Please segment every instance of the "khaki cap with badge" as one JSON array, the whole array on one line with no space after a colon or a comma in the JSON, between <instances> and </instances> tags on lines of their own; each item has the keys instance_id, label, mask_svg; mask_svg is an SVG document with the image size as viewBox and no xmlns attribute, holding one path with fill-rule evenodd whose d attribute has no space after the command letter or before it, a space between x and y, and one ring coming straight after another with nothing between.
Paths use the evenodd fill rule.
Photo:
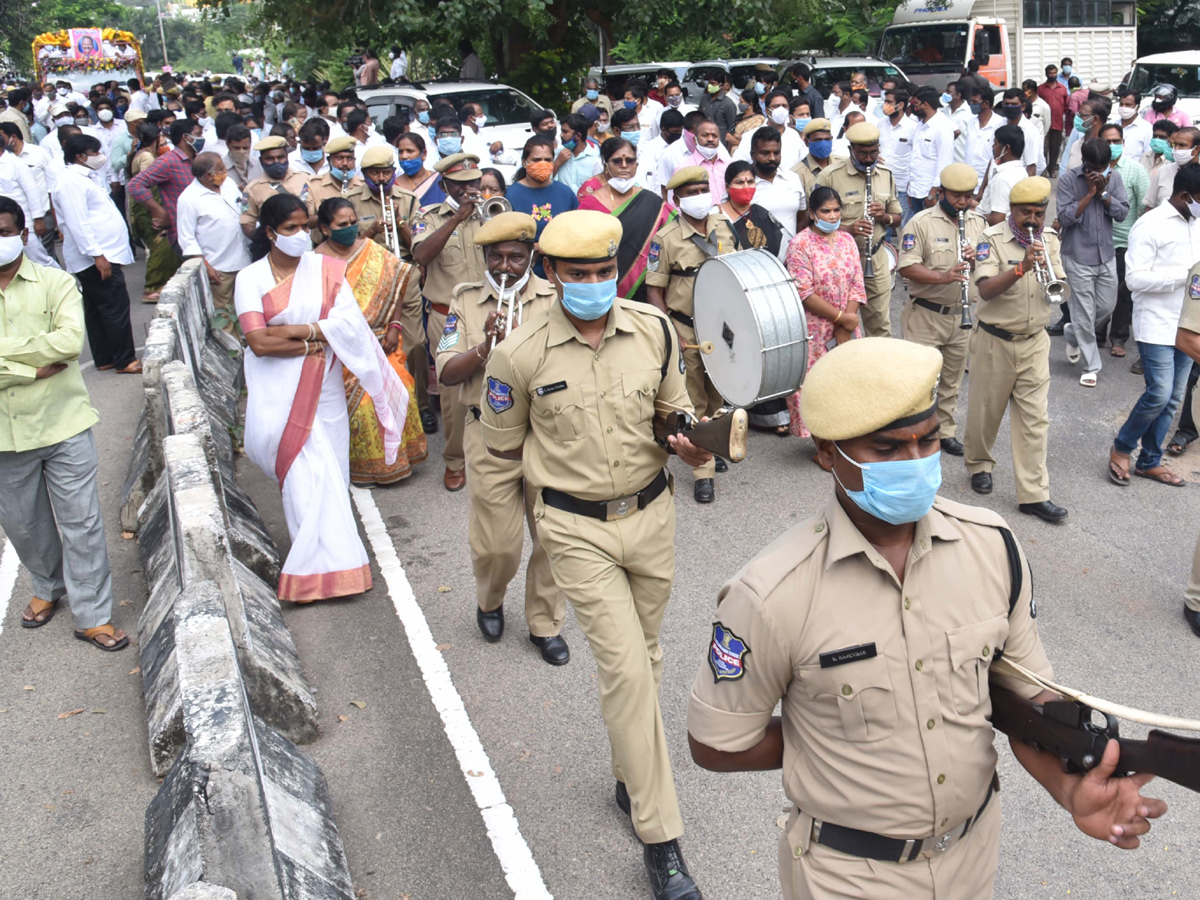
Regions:
<instances>
[{"instance_id":1,"label":"khaki cap with badge","mask_svg":"<svg viewBox=\"0 0 1200 900\"><path fill-rule=\"evenodd\" d=\"M139 109L131 109L126 111L124 118L125 122L136 122L145 120L147 117L147 113Z\"/></svg>"},{"instance_id":2,"label":"khaki cap with badge","mask_svg":"<svg viewBox=\"0 0 1200 900\"><path fill-rule=\"evenodd\" d=\"M1033 176L1017 182L1013 187L1010 193L1010 205L1031 205L1044 206L1048 204L1051 195L1052 187L1050 180L1040 176Z\"/></svg>"},{"instance_id":3,"label":"khaki cap with badge","mask_svg":"<svg viewBox=\"0 0 1200 900\"><path fill-rule=\"evenodd\" d=\"M327 157L340 152L353 151L357 143L353 137L347 136L340 136L327 142L324 147Z\"/></svg>"},{"instance_id":4,"label":"khaki cap with badge","mask_svg":"<svg viewBox=\"0 0 1200 900\"><path fill-rule=\"evenodd\" d=\"M861 146L876 144L880 141L880 133L878 127L872 124L865 122L860 122L850 127L846 132L846 137L850 143Z\"/></svg>"},{"instance_id":5,"label":"khaki cap with badge","mask_svg":"<svg viewBox=\"0 0 1200 900\"><path fill-rule=\"evenodd\" d=\"M253 149L260 152L283 148L287 148L287 143L284 137L280 136L269 136L256 143Z\"/></svg>"},{"instance_id":6,"label":"khaki cap with badge","mask_svg":"<svg viewBox=\"0 0 1200 900\"><path fill-rule=\"evenodd\" d=\"M537 223L531 214L510 211L493 216L480 227L474 238L476 244L482 246L509 241L534 242L537 234Z\"/></svg>"},{"instance_id":7,"label":"khaki cap with badge","mask_svg":"<svg viewBox=\"0 0 1200 900\"><path fill-rule=\"evenodd\" d=\"M622 226L616 216L592 210L572 210L554 217L543 231L538 243L543 255L558 259L581 262L594 262L607 260L616 256L623 232Z\"/></svg>"},{"instance_id":8,"label":"khaki cap with badge","mask_svg":"<svg viewBox=\"0 0 1200 900\"><path fill-rule=\"evenodd\" d=\"M376 168L395 168L395 163L392 148L388 146L375 146L366 150L362 158L360 166L361 169Z\"/></svg>"},{"instance_id":9,"label":"khaki cap with badge","mask_svg":"<svg viewBox=\"0 0 1200 900\"><path fill-rule=\"evenodd\" d=\"M817 118L809 122L804 128L803 135L807 137L814 133L824 131L832 133L832 127L829 119L825 118Z\"/></svg>"},{"instance_id":10,"label":"khaki cap with badge","mask_svg":"<svg viewBox=\"0 0 1200 900\"><path fill-rule=\"evenodd\" d=\"M978 175L974 167L965 163L956 163L948 166L943 169L940 176L940 186L944 189L957 192L972 192L976 189L978 182Z\"/></svg>"},{"instance_id":11,"label":"khaki cap with badge","mask_svg":"<svg viewBox=\"0 0 1200 900\"><path fill-rule=\"evenodd\" d=\"M479 158L473 154L457 153L446 157L438 161L434 166L434 170L444 178L457 181L470 181L479 179L481 175L479 168Z\"/></svg>"},{"instance_id":12,"label":"khaki cap with badge","mask_svg":"<svg viewBox=\"0 0 1200 900\"><path fill-rule=\"evenodd\" d=\"M697 183L709 184L708 172L702 166L687 166L677 170L667 184L667 189L671 191L684 186Z\"/></svg>"}]
</instances>

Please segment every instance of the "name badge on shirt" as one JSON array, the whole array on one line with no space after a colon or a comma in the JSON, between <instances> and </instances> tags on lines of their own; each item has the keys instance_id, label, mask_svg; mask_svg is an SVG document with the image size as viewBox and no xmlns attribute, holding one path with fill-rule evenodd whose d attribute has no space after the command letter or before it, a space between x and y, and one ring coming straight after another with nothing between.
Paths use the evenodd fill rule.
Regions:
<instances>
[{"instance_id":1,"label":"name badge on shirt","mask_svg":"<svg viewBox=\"0 0 1200 900\"><path fill-rule=\"evenodd\" d=\"M820 667L824 669L876 657L877 653L876 644L871 642L822 653L819 657Z\"/></svg>"},{"instance_id":2,"label":"name badge on shirt","mask_svg":"<svg viewBox=\"0 0 1200 900\"><path fill-rule=\"evenodd\" d=\"M849 191L845 192L844 196L848 197L860 195L858 190L853 191Z\"/></svg>"},{"instance_id":3,"label":"name badge on shirt","mask_svg":"<svg viewBox=\"0 0 1200 900\"><path fill-rule=\"evenodd\" d=\"M566 389L568 385L565 380L535 388L535 392L540 398L556 392Z\"/></svg>"}]
</instances>

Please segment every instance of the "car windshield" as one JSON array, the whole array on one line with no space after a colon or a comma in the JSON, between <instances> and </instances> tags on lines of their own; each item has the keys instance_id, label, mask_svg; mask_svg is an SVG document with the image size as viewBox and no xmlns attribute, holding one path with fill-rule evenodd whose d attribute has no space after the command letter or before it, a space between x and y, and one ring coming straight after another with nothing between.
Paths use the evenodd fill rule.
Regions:
<instances>
[{"instance_id":1,"label":"car windshield","mask_svg":"<svg viewBox=\"0 0 1200 900\"><path fill-rule=\"evenodd\" d=\"M719 83L723 78L726 70L723 67L715 65L690 66L685 76L685 81L690 85L696 85L703 89L705 88L710 77L715 77Z\"/></svg>"},{"instance_id":2,"label":"car windshield","mask_svg":"<svg viewBox=\"0 0 1200 900\"><path fill-rule=\"evenodd\" d=\"M967 57L968 29L965 24L945 23L892 28L885 31L879 55L909 71L958 71Z\"/></svg>"},{"instance_id":3,"label":"car windshield","mask_svg":"<svg viewBox=\"0 0 1200 900\"><path fill-rule=\"evenodd\" d=\"M541 108L530 99L512 89L502 88L483 88L478 90L448 92L443 94L430 93L429 98L430 102L437 98L447 99L459 110L465 103L475 103L480 105L487 119L486 126L505 125L529 125L531 114Z\"/></svg>"},{"instance_id":4,"label":"car windshield","mask_svg":"<svg viewBox=\"0 0 1200 900\"><path fill-rule=\"evenodd\" d=\"M729 70L732 85L737 91L743 89L754 81L757 74L764 71L774 71L774 65L770 66L766 69L761 69L758 64L747 64L745 65L731 65Z\"/></svg>"},{"instance_id":5,"label":"car windshield","mask_svg":"<svg viewBox=\"0 0 1200 900\"><path fill-rule=\"evenodd\" d=\"M862 66L827 68L819 66L812 70L811 82L824 98L832 94L834 85L838 82L849 82L852 74L861 71L866 75L869 90L872 95L880 95L882 81L899 76L899 72L895 67L875 64Z\"/></svg>"},{"instance_id":6,"label":"car windshield","mask_svg":"<svg viewBox=\"0 0 1200 900\"><path fill-rule=\"evenodd\" d=\"M1200 66L1192 65L1173 65L1169 64L1147 65L1139 63L1135 68L1129 87L1145 95L1151 93L1156 86L1162 84L1172 84L1180 97L1200 97Z\"/></svg>"}]
</instances>

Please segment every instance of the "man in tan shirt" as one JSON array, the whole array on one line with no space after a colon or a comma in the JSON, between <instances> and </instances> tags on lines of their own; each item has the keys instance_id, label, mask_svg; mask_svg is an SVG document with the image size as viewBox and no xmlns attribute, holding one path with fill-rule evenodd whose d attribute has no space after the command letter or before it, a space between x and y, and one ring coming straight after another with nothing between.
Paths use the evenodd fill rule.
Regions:
<instances>
[{"instance_id":1,"label":"man in tan shirt","mask_svg":"<svg viewBox=\"0 0 1200 900\"><path fill-rule=\"evenodd\" d=\"M339 197L348 199L364 185L363 178L355 174L354 139L344 135L328 141L325 147L328 164L321 175L310 179L308 201L310 218L314 220L321 203L328 199ZM314 238L319 238L320 232L314 228L313 233Z\"/></svg>"},{"instance_id":2,"label":"man in tan shirt","mask_svg":"<svg viewBox=\"0 0 1200 900\"><path fill-rule=\"evenodd\" d=\"M628 814L644 847L644 859L655 900L701 900L677 846L683 830L658 699L663 656L658 637L674 574L675 505L665 467L669 450L654 439L653 419L674 411L692 412L675 334L664 314L648 304L617 299L617 251L623 230L617 217L595 211L570 211L555 217L540 235L545 271L558 296L546 318L525 323L493 351L487 365L481 417L484 439L493 455L523 461L525 476L540 493L534 509L539 541L548 553L554 580L569 599L596 661L601 709L609 735L618 806ZM672 434L667 443L687 465L702 466L710 455Z\"/></svg>"},{"instance_id":3,"label":"man in tan shirt","mask_svg":"<svg viewBox=\"0 0 1200 900\"><path fill-rule=\"evenodd\" d=\"M278 136L269 136L259 141L253 148L260 153L259 161L264 174L248 183L244 191L246 206L239 221L244 233L250 238L257 227L259 211L266 199L279 193L288 193L299 198L307 204L309 200L309 176L290 169L288 162L288 148L285 138Z\"/></svg>"},{"instance_id":4,"label":"man in tan shirt","mask_svg":"<svg viewBox=\"0 0 1200 900\"><path fill-rule=\"evenodd\" d=\"M834 496L818 514L782 534L722 588L709 646L689 698L688 727L693 759L704 768L725 772L782 769L786 794L793 805L779 847L780 878L785 900L828 900L847 897L922 900L979 900L993 896L1001 823L989 686L990 666L999 654L1047 678L1052 672L1038 634L1029 566L1000 515L935 496L941 483L936 398L942 359L935 349L890 338L863 338L836 347L809 370L802 395L802 414L834 479ZM1063 773L1060 759L1014 740L1011 748L1018 760L1074 818L1083 833L1131 850L1166 805L1138 794L1144 779L1112 778L1118 755L1110 752L1087 776ZM1024 682L995 676L1001 685L1027 699L1058 699ZM1012 563L1022 573L1015 599Z\"/></svg>"}]
</instances>

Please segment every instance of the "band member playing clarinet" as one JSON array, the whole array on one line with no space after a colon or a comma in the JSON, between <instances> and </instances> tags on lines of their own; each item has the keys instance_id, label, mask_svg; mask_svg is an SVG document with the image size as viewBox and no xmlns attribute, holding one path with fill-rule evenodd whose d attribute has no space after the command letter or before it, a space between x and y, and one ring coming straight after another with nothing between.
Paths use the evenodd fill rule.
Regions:
<instances>
[{"instance_id":1,"label":"band member playing clarinet","mask_svg":"<svg viewBox=\"0 0 1200 900\"><path fill-rule=\"evenodd\" d=\"M956 436L955 410L967 359L970 331L963 328L962 300L963 288L970 285L970 276L975 260L975 248L988 224L984 218L971 210L971 201L979 177L972 166L960 163L948 166L941 172L938 204L917 213L906 225L901 241L899 264L900 275L909 280L911 300L902 313L903 336L910 341L939 349L943 360L939 385L938 417L941 449L952 456L963 456L963 446ZM960 241L959 222L961 212L966 246ZM977 300L977 293L972 287L969 299Z\"/></svg>"}]
</instances>

